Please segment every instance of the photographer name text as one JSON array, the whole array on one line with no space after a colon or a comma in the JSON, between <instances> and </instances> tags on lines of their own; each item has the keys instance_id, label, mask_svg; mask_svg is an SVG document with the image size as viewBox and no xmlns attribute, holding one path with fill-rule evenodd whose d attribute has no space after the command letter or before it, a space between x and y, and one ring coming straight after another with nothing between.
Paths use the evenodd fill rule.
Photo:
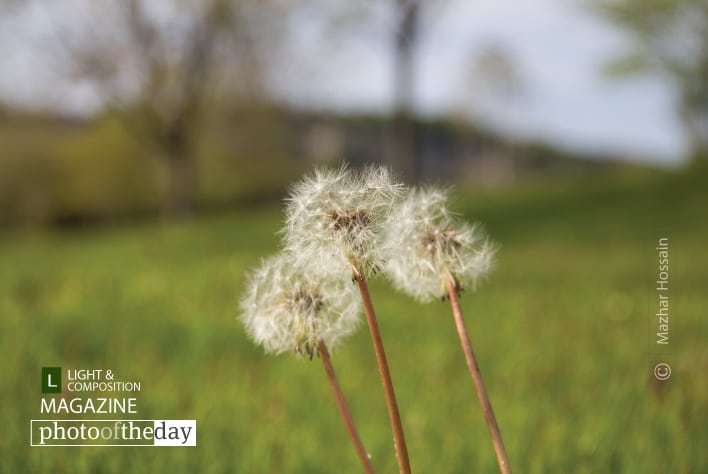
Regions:
<instances>
[{"instance_id":1,"label":"photographer name text","mask_svg":"<svg viewBox=\"0 0 708 474\"><path fill-rule=\"evenodd\" d=\"M656 338L656 344L665 345L669 345L670 325L669 284L669 270L670 266L669 253L669 239L665 237L658 239L658 246L656 247L657 255L658 270L656 284L656 289L658 298L657 303L657 312L655 313L657 325Z\"/></svg>"}]
</instances>

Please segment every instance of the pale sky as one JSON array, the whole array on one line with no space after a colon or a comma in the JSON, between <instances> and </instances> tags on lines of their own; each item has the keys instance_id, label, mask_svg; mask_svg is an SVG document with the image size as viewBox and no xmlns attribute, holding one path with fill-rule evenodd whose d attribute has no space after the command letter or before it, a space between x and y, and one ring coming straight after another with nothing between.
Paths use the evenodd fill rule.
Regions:
<instances>
[{"instance_id":1,"label":"pale sky","mask_svg":"<svg viewBox=\"0 0 708 474\"><path fill-rule=\"evenodd\" d=\"M415 108L423 113L473 116L494 127L520 137L535 137L575 149L616 153L634 159L668 165L679 163L686 150L686 142L675 112L673 90L669 84L650 76L618 81L604 78L601 73L602 65L622 52L628 43L627 38L571 0L439 0L437 7L429 19L418 51ZM292 102L315 107L361 110L389 110L392 102L391 51L385 17L371 24L364 34L359 33L333 46L324 44L311 23L304 18L288 52L281 58L274 82L281 96ZM45 58L27 54L22 45L21 36L41 33L49 20L45 12L38 11L19 22L0 22L0 46L6 55L0 66L0 97L15 103L50 103L67 111L84 112L98 106L100 99L86 84L67 84L50 75L44 66ZM476 56L491 45L503 49L512 60L520 79L520 94L504 97L494 93L469 80Z\"/></svg>"}]
</instances>

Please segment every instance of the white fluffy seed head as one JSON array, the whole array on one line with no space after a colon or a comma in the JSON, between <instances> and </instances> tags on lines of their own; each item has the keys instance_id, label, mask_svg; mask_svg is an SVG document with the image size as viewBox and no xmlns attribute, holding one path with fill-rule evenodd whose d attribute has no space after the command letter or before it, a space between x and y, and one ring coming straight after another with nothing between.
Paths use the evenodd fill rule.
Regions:
<instances>
[{"instance_id":1,"label":"white fluffy seed head","mask_svg":"<svg viewBox=\"0 0 708 474\"><path fill-rule=\"evenodd\" d=\"M397 288L423 302L446 296L446 279L451 276L458 290L475 286L477 280L491 270L495 248L484 235L479 226L458 222L448 209L449 193L445 190L427 188L411 190L395 209L390 224L387 229L385 246L387 257L385 270Z\"/></svg>"},{"instance_id":2,"label":"white fluffy seed head","mask_svg":"<svg viewBox=\"0 0 708 474\"><path fill-rule=\"evenodd\" d=\"M319 169L293 186L286 206L285 249L297 259L297 263L313 272L340 278L354 271L367 275L375 273L382 264L381 249L384 231L389 222L392 208L402 192L402 185L393 181L388 170L382 167L368 167L359 172L343 167L336 170Z\"/></svg>"},{"instance_id":3,"label":"white fluffy seed head","mask_svg":"<svg viewBox=\"0 0 708 474\"><path fill-rule=\"evenodd\" d=\"M312 278L298 270L289 254L281 254L264 260L259 268L250 275L245 293L240 302L242 312L241 319L250 337L268 352L277 354L292 351L299 355L311 358L317 351L319 341L323 341L329 348L336 347L343 339L355 330L360 320L360 301L354 285L342 279L328 280Z\"/></svg>"}]
</instances>

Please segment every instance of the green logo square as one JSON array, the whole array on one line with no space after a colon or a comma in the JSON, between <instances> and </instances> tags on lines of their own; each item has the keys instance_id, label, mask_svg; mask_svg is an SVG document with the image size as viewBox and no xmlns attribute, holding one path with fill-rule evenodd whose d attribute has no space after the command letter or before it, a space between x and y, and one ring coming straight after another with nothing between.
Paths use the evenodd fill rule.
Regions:
<instances>
[{"instance_id":1,"label":"green logo square","mask_svg":"<svg viewBox=\"0 0 708 474\"><path fill-rule=\"evenodd\" d=\"M62 384L61 373L61 367L42 367L42 379L41 381L42 393L61 393Z\"/></svg>"}]
</instances>

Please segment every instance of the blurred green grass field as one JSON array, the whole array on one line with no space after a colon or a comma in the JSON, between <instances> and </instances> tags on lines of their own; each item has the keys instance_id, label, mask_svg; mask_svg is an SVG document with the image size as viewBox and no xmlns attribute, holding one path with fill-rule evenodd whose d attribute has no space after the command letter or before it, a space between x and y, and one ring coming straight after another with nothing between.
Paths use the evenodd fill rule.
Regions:
<instances>
[{"instance_id":1,"label":"blurred green grass field","mask_svg":"<svg viewBox=\"0 0 708 474\"><path fill-rule=\"evenodd\" d=\"M247 339L237 317L237 301L244 282L244 271L277 250L280 209L270 208L197 219L189 224L138 224L92 230L10 234L0 238L0 356L2 360L0 419L0 473L154 473L158 472L345 473L361 471L319 363L265 355ZM490 235L501 244L496 272L474 292L465 292L462 301L469 329L515 473L708 473L708 344L708 291L708 219L708 174L695 169L688 172L527 186L512 192L464 193L459 202L467 217L484 222ZM381 279L371 285L401 410L413 469L419 473L496 472L494 454L457 339L447 304L418 305ZM29 419L40 417L39 373L42 366L112 369L120 379L142 381L137 418L197 419L197 448L29 447ZM367 330L363 327L332 358L366 447L380 473L397 472L386 409ZM668 234L676 270L670 279L678 297L672 312L672 378L664 384L653 383L649 364L648 305L654 270L650 267L654 240Z\"/></svg>"}]
</instances>

